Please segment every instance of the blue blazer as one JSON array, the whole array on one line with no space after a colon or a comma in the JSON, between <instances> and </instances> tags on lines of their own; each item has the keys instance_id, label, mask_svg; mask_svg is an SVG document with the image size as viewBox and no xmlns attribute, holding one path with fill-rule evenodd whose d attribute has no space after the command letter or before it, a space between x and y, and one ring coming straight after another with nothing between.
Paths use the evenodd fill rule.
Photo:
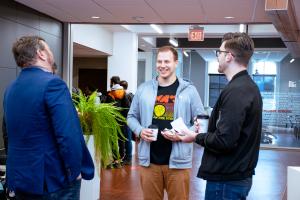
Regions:
<instances>
[{"instance_id":1,"label":"blue blazer","mask_svg":"<svg viewBox=\"0 0 300 200\"><path fill-rule=\"evenodd\" d=\"M92 179L94 175L94 167L93 162L84 140L77 112L73 105L69 91L65 83L59 77L34 66L24 68L14 82L6 89L4 97L4 114L8 136L7 182L9 188L17 192L18 191L35 194L43 194L61 189L67 184L75 180L80 173L84 179Z\"/></svg>"}]
</instances>

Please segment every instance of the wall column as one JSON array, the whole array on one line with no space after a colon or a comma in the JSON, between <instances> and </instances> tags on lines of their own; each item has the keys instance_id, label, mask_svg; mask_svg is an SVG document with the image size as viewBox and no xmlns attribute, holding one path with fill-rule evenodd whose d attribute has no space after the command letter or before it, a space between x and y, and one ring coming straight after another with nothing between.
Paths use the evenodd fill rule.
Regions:
<instances>
[{"instance_id":1,"label":"wall column","mask_svg":"<svg viewBox=\"0 0 300 200\"><path fill-rule=\"evenodd\" d=\"M113 35L113 51L112 56L108 56L108 77L107 75L108 88L106 89L110 90L109 86L110 84L110 78L113 76L119 76L122 80L126 80L128 83L128 90L135 93L137 86L137 72L138 50L138 39L137 34L133 33L121 32L115 32Z\"/></svg>"},{"instance_id":2,"label":"wall column","mask_svg":"<svg viewBox=\"0 0 300 200\"><path fill-rule=\"evenodd\" d=\"M63 33L64 37L63 44L63 66L62 75L63 79L66 83L69 88L70 91L72 91L72 87L73 71L73 42L72 35L71 24L69 23L64 23L63 26L64 26Z\"/></svg>"}]
</instances>

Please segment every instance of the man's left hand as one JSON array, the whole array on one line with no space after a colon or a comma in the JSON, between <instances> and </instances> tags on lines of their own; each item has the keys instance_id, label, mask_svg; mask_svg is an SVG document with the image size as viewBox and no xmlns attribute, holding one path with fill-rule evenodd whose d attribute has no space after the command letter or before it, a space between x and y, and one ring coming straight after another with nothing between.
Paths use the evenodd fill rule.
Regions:
<instances>
[{"instance_id":1,"label":"man's left hand","mask_svg":"<svg viewBox=\"0 0 300 200\"><path fill-rule=\"evenodd\" d=\"M182 133L182 135L178 135L178 138L183 142L189 143L194 142L196 137L199 133L193 132L195 131L188 130L184 130L180 133Z\"/></svg>"},{"instance_id":2,"label":"man's left hand","mask_svg":"<svg viewBox=\"0 0 300 200\"><path fill-rule=\"evenodd\" d=\"M161 133L163 136L165 138L169 140L174 142L178 142L181 141L181 140L178 135L178 134L175 133L171 131L167 130L163 131L161 131Z\"/></svg>"}]
</instances>

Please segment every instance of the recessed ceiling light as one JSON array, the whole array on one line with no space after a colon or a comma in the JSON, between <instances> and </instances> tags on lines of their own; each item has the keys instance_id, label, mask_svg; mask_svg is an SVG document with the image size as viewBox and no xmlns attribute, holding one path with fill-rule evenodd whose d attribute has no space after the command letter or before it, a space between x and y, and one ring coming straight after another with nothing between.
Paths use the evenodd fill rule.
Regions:
<instances>
[{"instance_id":1,"label":"recessed ceiling light","mask_svg":"<svg viewBox=\"0 0 300 200\"><path fill-rule=\"evenodd\" d=\"M150 24L150 25L154 30L160 34L164 33L163 32L160 26L155 24Z\"/></svg>"},{"instance_id":2,"label":"recessed ceiling light","mask_svg":"<svg viewBox=\"0 0 300 200\"><path fill-rule=\"evenodd\" d=\"M223 18L227 19L233 19L235 17L229 16L227 16Z\"/></svg>"},{"instance_id":3,"label":"recessed ceiling light","mask_svg":"<svg viewBox=\"0 0 300 200\"><path fill-rule=\"evenodd\" d=\"M143 22L141 21L145 18L142 16L133 16L132 19L138 22Z\"/></svg>"},{"instance_id":4,"label":"recessed ceiling light","mask_svg":"<svg viewBox=\"0 0 300 200\"><path fill-rule=\"evenodd\" d=\"M99 19L101 17L97 16L93 16L90 18L95 19Z\"/></svg>"},{"instance_id":5,"label":"recessed ceiling light","mask_svg":"<svg viewBox=\"0 0 300 200\"><path fill-rule=\"evenodd\" d=\"M292 59L291 58L290 63L293 63L295 60L296 59Z\"/></svg>"},{"instance_id":6,"label":"recessed ceiling light","mask_svg":"<svg viewBox=\"0 0 300 200\"><path fill-rule=\"evenodd\" d=\"M187 58L189 56L187 52L185 51L183 51L183 53Z\"/></svg>"},{"instance_id":7,"label":"recessed ceiling light","mask_svg":"<svg viewBox=\"0 0 300 200\"><path fill-rule=\"evenodd\" d=\"M128 25L121 25L122 27L129 30L130 28L130 26Z\"/></svg>"},{"instance_id":8,"label":"recessed ceiling light","mask_svg":"<svg viewBox=\"0 0 300 200\"><path fill-rule=\"evenodd\" d=\"M269 52L263 51L255 51L254 54L267 54Z\"/></svg>"},{"instance_id":9,"label":"recessed ceiling light","mask_svg":"<svg viewBox=\"0 0 300 200\"><path fill-rule=\"evenodd\" d=\"M176 38L170 37L169 42L171 44L176 47L178 47L178 40L174 39Z\"/></svg>"}]
</instances>

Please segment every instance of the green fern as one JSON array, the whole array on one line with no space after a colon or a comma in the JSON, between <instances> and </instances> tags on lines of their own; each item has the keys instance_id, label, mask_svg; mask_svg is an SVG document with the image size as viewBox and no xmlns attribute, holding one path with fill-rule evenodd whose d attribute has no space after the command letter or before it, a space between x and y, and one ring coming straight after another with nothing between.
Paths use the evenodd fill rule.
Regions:
<instances>
[{"instance_id":1,"label":"green fern","mask_svg":"<svg viewBox=\"0 0 300 200\"><path fill-rule=\"evenodd\" d=\"M126 119L122 116L121 112L122 108L117 107L112 104L114 103L104 103L96 104L97 92L93 92L90 96L85 96L80 90L78 94L72 94L73 101L78 112L79 117L82 129L84 134L88 136L87 139L88 140L90 135L94 135L94 139L95 157L98 169L101 162L101 167L105 167L111 163L115 159L119 160L120 158L118 147L118 139L120 138L126 140L126 139L122 133L120 126L126 122Z\"/></svg>"}]
</instances>

